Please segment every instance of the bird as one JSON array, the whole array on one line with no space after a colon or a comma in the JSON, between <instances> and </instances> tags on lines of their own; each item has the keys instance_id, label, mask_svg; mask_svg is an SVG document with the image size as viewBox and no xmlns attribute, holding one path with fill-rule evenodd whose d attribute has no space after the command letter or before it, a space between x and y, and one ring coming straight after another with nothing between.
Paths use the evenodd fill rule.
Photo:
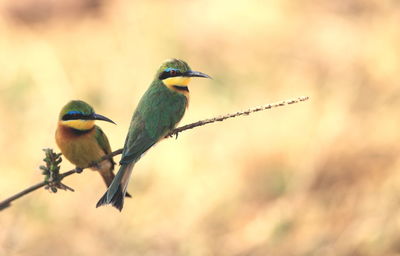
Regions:
<instances>
[{"instance_id":1,"label":"bird","mask_svg":"<svg viewBox=\"0 0 400 256\"><path fill-rule=\"evenodd\" d=\"M193 71L185 61L177 59L170 59L164 61L156 73L154 79L140 100L135 111L134 111L124 145L119 170L110 186L95 207L110 204L121 212L124 204L124 198L133 168L135 164L145 152L166 136L169 132L173 130L182 118L188 105L189 99L189 92L188 85L192 77L212 78L201 72Z\"/></svg>"},{"instance_id":2,"label":"bird","mask_svg":"<svg viewBox=\"0 0 400 256\"><path fill-rule=\"evenodd\" d=\"M108 138L99 126L95 125L95 120L100 120L116 124L112 120L102 115L95 113L93 108L86 102L79 100L72 100L65 105L60 112L55 137L56 143L60 149L65 158L75 165L78 171L76 171L81 173L82 169L94 164L104 156L112 152ZM103 179L107 187L110 185L115 176L113 172L115 161L111 158L94 165L91 169L98 171ZM130 197L129 193L125 194Z\"/></svg>"}]
</instances>

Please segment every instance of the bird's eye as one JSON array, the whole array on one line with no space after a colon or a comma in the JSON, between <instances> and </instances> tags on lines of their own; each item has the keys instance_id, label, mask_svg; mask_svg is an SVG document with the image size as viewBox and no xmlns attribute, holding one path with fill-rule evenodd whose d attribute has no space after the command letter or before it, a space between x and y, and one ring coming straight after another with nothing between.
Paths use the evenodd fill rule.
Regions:
<instances>
[{"instance_id":1,"label":"bird's eye","mask_svg":"<svg viewBox=\"0 0 400 256\"><path fill-rule=\"evenodd\" d=\"M175 77L180 75L180 71L176 69L168 68L166 69L159 75L159 79L162 80L163 80L170 77Z\"/></svg>"}]
</instances>

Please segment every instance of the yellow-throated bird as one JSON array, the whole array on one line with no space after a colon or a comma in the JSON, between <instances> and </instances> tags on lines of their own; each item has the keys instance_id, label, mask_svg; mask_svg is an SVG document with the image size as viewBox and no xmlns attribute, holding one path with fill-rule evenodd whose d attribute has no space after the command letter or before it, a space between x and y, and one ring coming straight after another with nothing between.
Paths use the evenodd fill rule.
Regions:
<instances>
[{"instance_id":1,"label":"yellow-throated bird","mask_svg":"<svg viewBox=\"0 0 400 256\"><path fill-rule=\"evenodd\" d=\"M112 120L106 117L95 113L92 107L84 101L76 100L71 101L63 107L59 115L59 119L55 137L58 146L65 157L78 168L84 168L97 161L103 156L112 152L108 139L102 130L95 124L95 120L101 120L114 123ZM94 167L92 169L99 171L108 188L114 177L113 171L115 163L112 158L111 159L102 161Z\"/></svg>"},{"instance_id":2,"label":"yellow-throated bird","mask_svg":"<svg viewBox=\"0 0 400 256\"><path fill-rule=\"evenodd\" d=\"M171 59L163 63L157 72L155 77L150 86L142 97L133 115L123 150L122 157L120 162L121 166L111 185L97 204L97 207L106 204L111 204L121 211L123 207L124 197L133 167L143 154L151 147L166 136L172 129L174 129L183 116L188 104L189 94L188 85L192 77L200 77L211 78L203 73L191 70L187 63L181 60L175 59Z\"/></svg>"}]
</instances>

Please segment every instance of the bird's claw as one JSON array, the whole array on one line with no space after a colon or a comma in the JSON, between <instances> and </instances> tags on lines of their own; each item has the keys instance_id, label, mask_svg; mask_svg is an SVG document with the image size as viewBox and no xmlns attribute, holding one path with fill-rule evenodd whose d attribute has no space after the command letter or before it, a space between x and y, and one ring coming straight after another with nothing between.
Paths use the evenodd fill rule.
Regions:
<instances>
[{"instance_id":1,"label":"bird's claw","mask_svg":"<svg viewBox=\"0 0 400 256\"><path fill-rule=\"evenodd\" d=\"M94 161L94 163L93 161L90 165L90 167L96 169L100 169L101 167L99 162Z\"/></svg>"},{"instance_id":2,"label":"bird's claw","mask_svg":"<svg viewBox=\"0 0 400 256\"><path fill-rule=\"evenodd\" d=\"M179 138L178 137L178 133L170 133L168 136L169 138L173 138L175 135L175 139Z\"/></svg>"},{"instance_id":3,"label":"bird's claw","mask_svg":"<svg viewBox=\"0 0 400 256\"><path fill-rule=\"evenodd\" d=\"M75 170L75 172L79 174L82 173L83 169L84 168L76 167Z\"/></svg>"}]
</instances>

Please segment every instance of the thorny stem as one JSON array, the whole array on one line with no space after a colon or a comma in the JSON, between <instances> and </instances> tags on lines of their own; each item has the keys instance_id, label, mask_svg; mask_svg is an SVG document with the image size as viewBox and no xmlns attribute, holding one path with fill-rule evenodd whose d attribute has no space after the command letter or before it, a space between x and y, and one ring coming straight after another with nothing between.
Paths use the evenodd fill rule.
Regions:
<instances>
[{"instance_id":1,"label":"thorny stem","mask_svg":"<svg viewBox=\"0 0 400 256\"><path fill-rule=\"evenodd\" d=\"M304 97L299 97L295 99L286 100L278 102L251 108L246 110L220 116L195 122L190 124L179 127L170 132L165 138L176 136L177 137L180 132L200 126L216 122L221 121L239 116L246 115L256 112L287 105L301 102L305 101L310 98L306 96ZM12 202L20 198L25 195L30 193L48 184L46 181L42 181L25 189L10 197L0 202L0 211L10 206ZM122 148L104 156L98 161L83 169L92 167L104 160L109 159L122 153ZM75 168L64 173L60 174L59 181L60 181L66 177L71 175L80 171Z\"/></svg>"}]
</instances>

